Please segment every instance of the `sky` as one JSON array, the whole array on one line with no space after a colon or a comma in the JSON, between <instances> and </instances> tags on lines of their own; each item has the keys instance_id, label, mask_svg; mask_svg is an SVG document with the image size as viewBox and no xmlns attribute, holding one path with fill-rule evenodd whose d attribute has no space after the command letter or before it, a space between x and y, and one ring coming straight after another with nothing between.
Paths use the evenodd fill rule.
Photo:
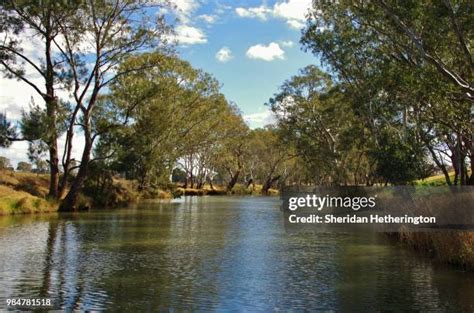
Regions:
<instances>
[{"instance_id":1,"label":"sky","mask_svg":"<svg viewBox=\"0 0 474 313\"><path fill-rule=\"evenodd\" d=\"M228 99L236 103L241 109L244 117L251 127L261 127L271 121L270 113L264 105L284 81L297 73L298 69L310 64L314 64L318 61L314 56L301 50L299 42L301 35L301 30L304 26L306 13L311 4L311 0L278 0L274 1L248 0L235 1L213 0L204 1L192 0L177 0L175 12L180 21L176 28L178 47L181 57L191 62L193 66L201 68L215 76L222 83L222 91Z\"/></svg>"},{"instance_id":2,"label":"sky","mask_svg":"<svg viewBox=\"0 0 474 313\"><path fill-rule=\"evenodd\" d=\"M174 25L175 33L172 40L176 42L177 51L182 58L188 61L196 68L200 68L213 75L222 85L222 92L227 99L237 104L245 120L251 128L261 127L272 122L271 114L265 104L283 82L296 74L299 69L311 64L319 64L317 58L309 53L303 52L299 43L301 31L305 24L305 16L311 5L311 0L173 0L173 7L162 11ZM22 109L27 109L32 96L37 103L41 102L30 87L21 82L1 77L0 82L0 111L5 112L9 118L16 119L20 117ZM14 166L20 161L27 161L26 153L28 144L24 142L16 142L8 149L0 148L0 155L8 157ZM75 155L80 156L81 142L76 145ZM35 53L35 46L31 43L28 47L31 53ZM58 144L63 145L63 137Z\"/></svg>"}]
</instances>

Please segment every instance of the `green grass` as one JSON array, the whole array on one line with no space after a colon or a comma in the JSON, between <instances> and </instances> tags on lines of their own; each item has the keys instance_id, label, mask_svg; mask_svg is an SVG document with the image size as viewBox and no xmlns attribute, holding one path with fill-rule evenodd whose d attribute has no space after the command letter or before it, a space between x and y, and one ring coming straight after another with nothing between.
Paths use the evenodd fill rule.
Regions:
<instances>
[{"instance_id":1,"label":"green grass","mask_svg":"<svg viewBox=\"0 0 474 313\"><path fill-rule=\"evenodd\" d=\"M416 186L417 185L428 186L443 186L447 185L444 174L439 174L441 175L436 175L423 179L415 181ZM449 175L452 182L454 181L454 176L455 176L454 172L450 172Z\"/></svg>"},{"instance_id":2,"label":"green grass","mask_svg":"<svg viewBox=\"0 0 474 313\"><path fill-rule=\"evenodd\" d=\"M34 213L55 212L58 208L58 204L54 202L35 196L23 191L18 191L8 186L0 185L0 215L22 214L29 213Z\"/></svg>"}]
</instances>

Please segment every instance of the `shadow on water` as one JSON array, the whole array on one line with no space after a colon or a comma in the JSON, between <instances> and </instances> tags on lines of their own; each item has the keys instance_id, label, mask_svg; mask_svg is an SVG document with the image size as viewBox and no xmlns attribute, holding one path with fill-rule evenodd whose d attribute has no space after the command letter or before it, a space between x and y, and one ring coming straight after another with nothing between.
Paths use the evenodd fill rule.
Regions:
<instances>
[{"instance_id":1,"label":"shadow on water","mask_svg":"<svg viewBox=\"0 0 474 313\"><path fill-rule=\"evenodd\" d=\"M330 234L286 234L284 228L278 199L262 197L187 197L169 202L148 203L132 208L113 211L100 211L77 214L12 217L0 217L0 309L8 298L52 298L55 308L84 310L93 309L123 310L192 309L203 311L215 310L248 311L306 310L365 311L474 311L474 278L472 274L436 264L388 242L378 235Z\"/></svg>"}]
</instances>

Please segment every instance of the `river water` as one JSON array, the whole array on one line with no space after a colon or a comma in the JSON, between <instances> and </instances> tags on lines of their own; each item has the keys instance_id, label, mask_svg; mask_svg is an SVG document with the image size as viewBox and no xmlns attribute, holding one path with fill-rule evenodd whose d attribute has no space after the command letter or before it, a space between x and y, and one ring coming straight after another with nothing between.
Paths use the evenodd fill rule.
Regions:
<instances>
[{"instance_id":1,"label":"river water","mask_svg":"<svg viewBox=\"0 0 474 313\"><path fill-rule=\"evenodd\" d=\"M474 312L474 275L424 258L376 234L325 233L319 234L286 234L278 198L262 197L215 197L187 197L169 202L148 203L125 209L109 211L99 210L80 214L12 216L0 217L0 309L5 309L7 298L50 298L55 309L152 311L185 310L214 311L284 311L293 310L349 312L393 311Z\"/></svg>"}]
</instances>

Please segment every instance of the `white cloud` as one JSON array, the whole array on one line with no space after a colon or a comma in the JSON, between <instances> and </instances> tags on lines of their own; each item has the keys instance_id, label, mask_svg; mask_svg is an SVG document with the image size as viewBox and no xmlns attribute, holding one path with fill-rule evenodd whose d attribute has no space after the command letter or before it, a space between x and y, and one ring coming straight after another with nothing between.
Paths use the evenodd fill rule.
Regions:
<instances>
[{"instance_id":1,"label":"white cloud","mask_svg":"<svg viewBox=\"0 0 474 313\"><path fill-rule=\"evenodd\" d=\"M262 127L271 124L275 123L275 117L273 113L269 110L261 112L248 114L247 114L243 116L244 121L252 128Z\"/></svg>"},{"instance_id":2,"label":"white cloud","mask_svg":"<svg viewBox=\"0 0 474 313\"><path fill-rule=\"evenodd\" d=\"M205 33L200 29L193 26L187 25L178 25L175 29L175 33L170 39L182 45L187 45L202 44L207 43L207 38Z\"/></svg>"},{"instance_id":3,"label":"white cloud","mask_svg":"<svg viewBox=\"0 0 474 313\"><path fill-rule=\"evenodd\" d=\"M219 2L217 2L216 5L215 13L220 15L226 13L226 11L232 10L232 6L223 4Z\"/></svg>"},{"instance_id":4,"label":"white cloud","mask_svg":"<svg viewBox=\"0 0 474 313\"><path fill-rule=\"evenodd\" d=\"M241 17L248 18L257 18L262 20L266 20L268 17L268 15L272 13L271 9L263 5L259 7L246 8L240 7L239 7L235 9L236 14Z\"/></svg>"},{"instance_id":5,"label":"white cloud","mask_svg":"<svg viewBox=\"0 0 474 313\"><path fill-rule=\"evenodd\" d=\"M21 118L21 113L23 109L28 110L32 97L36 104L42 105L44 101L38 93L33 88L22 81L15 79L9 79L0 74L0 112L6 113L9 120L17 120ZM36 35L33 31L27 30L18 36L24 55L30 59L36 64L40 64L43 56L41 53L44 49L44 45L41 41L41 37ZM25 62L24 68L26 77L43 92L45 92L44 84L44 80L40 74L31 66ZM1 65L0 68L4 69Z\"/></svg>"},{"instance_id":6,"label":"white cloud","mask_svg":"<svg viewBox=\"0 0 474 313\"><path fill-rule=\"evenodd\" d=\"M232 51L227 47L222 47L216 54L215 56L218 61L222 63L223 63L227 62L233 58Z\"/></svg>"},{"instance_id":7,"label":"white cloud","mask_svg":"<svg viewBox=\"0 0 474 313\"><path fill-rule=\"evenodd\" d=\"M287 47L290 48L294 46L294 42L290 40L286 41L282 41L280 42L283 47Z\"/></svg>"},{"instance_id":8,"label":"white cloud","mask_svg":"<svg viewBox=\"0 0 474 313\"><path fill-rule=\"evenodd\" d=\"M270 7L263 5L256 7L243 8L243 7L236 8L236 12L238 16L246 18L257 18L264 21L270 16L284 20L291 28L300 29L305 25L307 10L312 7L312 0L280 0L272 7Z\"/></svg>"},{"instance_id":9,"label":"white cloud","mask_svg":"<svg viewBox=\"0 0 474 313\"><path fill-rule=\"evenodd\" d=\"M299 28L303 27L305 22L308 9L312 7L312 0L284 0L276 3L273 8L273 12L275 16L283 19L287 21L288 25L295 28Z\"/></svg>"},{"instance_id":10,"label":"white cloud","mask_svg":"<svg viewBox=\"0 0 474 313\"><path fill-rule=\"evenodd\" d=\"M287 20L286 22L288 26L292 28L297 30L302 29L305 25L305 23L301 21L297 20Z\"/></svg>"},{"instance_id":11,"label":"white cloud","mask_svg":"<svg viewBox=\"0 0 474 313\"><path fill-rule=\"evenodd\" d=\"M199 5L198 1L194 0L173 0L172 3L174 7L174 10L179 19L184 23L188 23L192 14L197 10L200 5Z\"/></svg>"},{"instance_id":12,"label":"white cloud","mask_svg":"<svg viewBox=\"0 0 474 313\"><path fill-rule=\"evenodd\" d=\"M258 44L250 47L246 52L246 56L251 59L260 59L266 61L272 61L276 59L284 59L285 52L280 47L278 43L273 42L266 46L261 44Z\"/></svg>"},{"instance_id":13,"label":"white cloud","mask_svg":"<svg viewBox=\"0 0 474 313\"><path fill-rule=\"evenodd\" d=\"M177 44L184 46L207 43L207 37L203 30L195 26L195 22L199 19L211 24L216 21L217 16L211 15L202 15L196 16L195 14L201 4L198 0L174 0L170 2L172 14L177 18L177 24L174 28L174 34L168 36L168 40ZM166 0L158 0L165 4Z\"/></svg>"},{"instance_id":14,"label":"white cloud","mask_svg":"<svg viewBox=\"0 0 474 313\"><path fill-rule=\"evenodd\" d=\"M213 24L217 21L218 17L217 15L213 15L203 14L204 15L199 15L198 18L204 21L209 24Z\"/></svg>"}]
</instances>

